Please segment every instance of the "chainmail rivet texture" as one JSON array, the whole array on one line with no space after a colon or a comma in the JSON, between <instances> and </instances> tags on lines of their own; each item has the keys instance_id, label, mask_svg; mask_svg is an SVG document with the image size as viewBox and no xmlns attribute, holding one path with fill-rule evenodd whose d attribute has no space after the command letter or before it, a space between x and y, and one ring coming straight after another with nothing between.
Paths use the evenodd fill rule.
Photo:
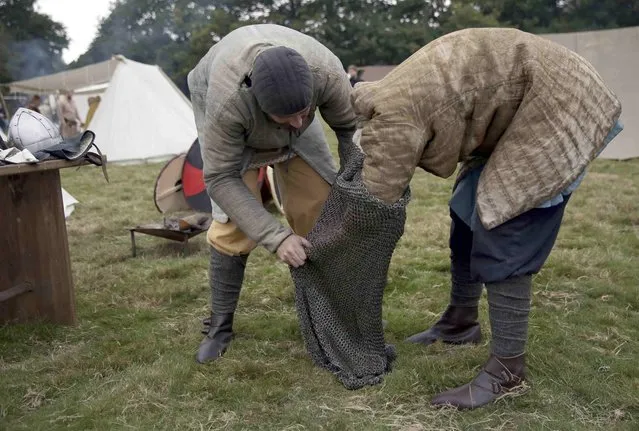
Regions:
<instances>
[{"instance_id":1,"label":"chainmail rivet texture","mask_svg":"<svg viewBox=\"0 0 639 431\"><path fill-rule=\"evenodd\" d=\"M342 168L314 228L307 237L312 245L306 264L299 268L290 268L296 289L296 302L302 334L308 351L315 364L334 373L347 389L355 389L382 382L384 374L389 372L396 355L394 346L385 344L382 323L382 300L392 254L404 230L406 207L410 199L410 189L406 190L403 197L390 206L370 194L363 184L361 177L364 154L353 144L341 154Z\"/></svg>"}]
</instances>

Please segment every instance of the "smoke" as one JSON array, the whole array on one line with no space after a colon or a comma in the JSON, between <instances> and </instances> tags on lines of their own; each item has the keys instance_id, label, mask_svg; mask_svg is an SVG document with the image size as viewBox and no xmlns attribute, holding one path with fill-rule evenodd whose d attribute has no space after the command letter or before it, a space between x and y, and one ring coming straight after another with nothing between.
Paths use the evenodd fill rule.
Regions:
<instances>
[{"instance_id":1,"label":"smoke","mask_svg":"<svg viewBox=\"0 0 639 431\"><path fill-rule=\"evenodd\" d=\"M13 41L9 43L8 51L7 68L9 72L14 80L22 80L52 73L61 70L64 66L61 55L50 50L50 45L46 40L40 39L33 39L25 41Z\"/></svg>"}]
</instances>

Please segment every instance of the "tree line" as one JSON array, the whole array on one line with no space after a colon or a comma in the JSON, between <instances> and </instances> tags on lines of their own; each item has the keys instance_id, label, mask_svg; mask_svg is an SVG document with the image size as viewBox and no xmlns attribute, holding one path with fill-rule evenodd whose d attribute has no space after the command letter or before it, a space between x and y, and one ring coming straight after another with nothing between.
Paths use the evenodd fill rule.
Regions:
<instances>
[{"instance_id":1,"label":"tree line","mask_svg":"<svg viewBox=\"0 0 639 431\"><path fill-rule=\"evenodd\" d=\"M215 42L237 27L255 23L275 23L293 28L315 37L329 48L347 65L398 64L428 42L447 33L469 27L513 27L534 33L567 32L614 28L639 25L639 0L231 0L114 0L109 15L101 22L96 36L87 51L71 64L65 65L61 59L61 52L69 44L63 26L34 10L35 0L0 0L0 82L26 78L67 68L73 68L109 59L114 54L121 54L135 61L159 65L182 90L186 92L186 75ZM18 47L27 54L16 55Z\"/></svg>"}]
</instances>

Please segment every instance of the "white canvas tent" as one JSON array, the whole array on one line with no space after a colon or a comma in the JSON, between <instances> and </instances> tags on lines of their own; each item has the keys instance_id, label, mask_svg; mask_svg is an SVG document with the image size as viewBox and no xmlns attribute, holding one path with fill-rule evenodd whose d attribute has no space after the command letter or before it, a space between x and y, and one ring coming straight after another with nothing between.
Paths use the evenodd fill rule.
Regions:
<instances>
[{"instance_id":1,"label":"white canvas tent","mask_svg":"<svg viewBox=\"0 0 639 431\"><path fill-rule=\"evenodd\" d=\"M588 60L595 68L621 101L622 109L621 121L625 128L609 145L599 157L606 159L627 159L639 157L639 123L636 119L639 115L639 82L636 78L639 67L639 27L630 27L618 29L557 34L546 34L542 36L563 45L579 54Z\"/></svg>"},{"instance_id":2,"label":"white canvas tent","mask_svg":"<svg viewBox=\"0 0 639 431\"><path fill-rule=\"evenodd\" d=\"M18 92L34 94L49 94L68 89L78 93L74 98L82 116L88 109L88 96L98 95L102 98L88 128L96 134L96 143L102 152L107 155L109 162L131 162L164 159L187 151L197 136L191 103L158 66L139 63L120 56L115 56L110 60L76 69L8 84L10 92Z\"/></svg>"},{"instance_id":3,"label":"white canvas tent","mask_svg":"<svg viewBox=\"0 0 639 431\"><path fill-rule=\"evenodd\" d=\"M81 119L86 119L89 111L89 98L96 96L102 97L108 87L108 83L93 85L87 87L78 89L74 91L74 99Z\"/></svg>"}]
</instances>

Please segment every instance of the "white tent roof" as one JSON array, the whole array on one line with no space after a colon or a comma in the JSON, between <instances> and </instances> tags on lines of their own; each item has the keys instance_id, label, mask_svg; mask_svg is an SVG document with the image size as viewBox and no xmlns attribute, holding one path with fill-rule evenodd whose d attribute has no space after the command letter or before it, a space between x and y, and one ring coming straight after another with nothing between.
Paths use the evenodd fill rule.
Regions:
<instances>
[{"instance_id":1,"label":"white tent roof","mask_svg":"<svg viewBox=\"0 0 639 431\"><path fill-rule=\"evenodd\" d=\"M622 107L621 121L624 125L624 129L599 156L605 159L626 159L639 157L639 124L636 120L639 115L639 85L636 78L639 67L639 27L630 27L610 30L541 35L555 42L559 43L576 52L588 60L595 68L621 101Z\"/></svg>"},{"instance_id":2,"label":"white tent roof","mask_svg":"<svg viewBox=\"0 0 639 431\"><path fill-rule=\"evenodd\" d=\"M100 94L101 100L88 128L96 134L95 143L111 162L131 162L167 158L187 151L197 136L191 103L158 66L140 63L115 55L111 60L60 73L7 84L11 91L27 93L53 93L67 88L78 93L74 96L81 118L85 118L88 107L88 96Z\"/></svg>"},{"instance_id":3,"label":"white tent roof","mask_svg":"<svg viewBox=\"0 0 639 431\"><path fill-rule=\"evenodd\" d=\"M110 161L131 161L164 158L187 151L197 136L191 103L163 72L159 67L126 60L115 71L107 89L101 96L101 102L89 126L96 135L96 143Z\"/></svg>"},{"instance_id":4,"label":"white tent roof","mask_svg":"<svg viewBox=\"0 0 639 431\"><path fill-rule=\"evenodd\" d=\"M109 82L118 65L122 62L129 61L122 56L113 56L110 60L50 75L43 76L21 81L17 81L7 84L10 92L18 92L32 94L49 93L53 93L64 90L76 90L85 87Z\"/></svg>"}]
</instances>

